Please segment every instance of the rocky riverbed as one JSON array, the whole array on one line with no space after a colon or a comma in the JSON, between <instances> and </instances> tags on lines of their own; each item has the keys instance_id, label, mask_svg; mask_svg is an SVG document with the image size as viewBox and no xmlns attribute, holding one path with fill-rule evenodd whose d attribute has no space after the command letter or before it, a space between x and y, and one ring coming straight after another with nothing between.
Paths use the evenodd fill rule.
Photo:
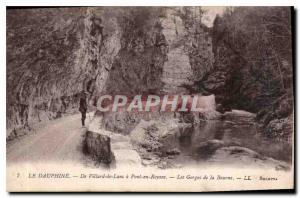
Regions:
<instances>
[{"instance_id":1,"label":"rocky riverbed","mask_svg":"<svg viewBox=\"0 0 300 198\"><path fill-rule=\"evenodd\" d=\"M277 170L290 170L292 146L287 142L280 142L262 137L258 132L258 126L255 120L255 114L239 110L233 110L224 114L213 113L219 115L214 117L204 117L210 113L188 113L184 114L174 113L166 113L163 115L157 115L149 119L150 115L136 115L136 122L128 120L129 112L123 113L118 111L118 119L111 120L110 126L106 129L104 124L108 122L107 117L96 113L94 118L88 129L88 133L94 133L111 139L110 145L113 156L107 156L104 152L101 156L105 158L109 157L108 161L116 158L112 167L119 166L130 166L134 165L138 166L153 167L162 169L192 167L203 165L212 166L223 166L252 168L269 168ZM112 125L122 126L124 128L114 131L111 130ZM124 113L123 117L119 116Z\"/></svg>"}]
</instances>

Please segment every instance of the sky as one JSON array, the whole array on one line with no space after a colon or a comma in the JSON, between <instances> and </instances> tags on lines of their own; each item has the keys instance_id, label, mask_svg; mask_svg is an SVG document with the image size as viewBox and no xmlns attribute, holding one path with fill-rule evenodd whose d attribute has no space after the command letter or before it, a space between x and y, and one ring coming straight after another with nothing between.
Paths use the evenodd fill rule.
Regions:
<instances>
[{"instance_id":1,"label":"sky","mask_svg":"<svg viewBox=\"0 0 300 198\"><path fill-rule=\"evenodd\" d=\"M201 7L204 8L206 11L207 9L207 12L204 17L203 19L203 23L209 27L212 27L213 23L214 20L217 14L222 15L226 7L212 6L210 7Z\"/></svg>"}]
</instances>

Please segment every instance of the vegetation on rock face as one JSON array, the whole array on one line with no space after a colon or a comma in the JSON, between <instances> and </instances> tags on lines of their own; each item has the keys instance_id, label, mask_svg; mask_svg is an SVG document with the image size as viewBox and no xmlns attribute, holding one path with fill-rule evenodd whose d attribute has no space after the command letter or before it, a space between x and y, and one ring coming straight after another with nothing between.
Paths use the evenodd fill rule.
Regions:
<instances>
[{"instance_id":1,"label":"vegetation on rock face","mask_svg":"<svg viewBox=\"0 0 300 198\"><path fill-rule=\"evenodd\" d=\"M218 103L222 104L224 109L243 109L252 112L258 113L258 119L263 121L264 126L268 126L268 123L272 120L285 118L289 116L293 113L293 79L292 52L291 11L289 7L238 7L231 9L227 9L222 17L218 16L215 19L212 31L214 59L214 67L201 79L196 84L204 90L217 95ZM285 132L291 134L291 130ZM272 135L271 131L268 135Z\"/></svg>"}]
</instances>

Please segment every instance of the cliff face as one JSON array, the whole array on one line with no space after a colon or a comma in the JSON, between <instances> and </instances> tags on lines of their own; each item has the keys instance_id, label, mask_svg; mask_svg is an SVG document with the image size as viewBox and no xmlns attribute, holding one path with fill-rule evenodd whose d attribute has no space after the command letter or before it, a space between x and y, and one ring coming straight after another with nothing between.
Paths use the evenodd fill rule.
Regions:
<instances>
[{"instance_id":1,"label":"cliff face","mask_svg":"<svg viewBox=\"0 0 300 198\"><path fill-rule=\"evenodd\" d=\"M104 82L108 75L106 69L111 67L114 57L119 49L119 32L116 19L111 17L109 9L103 10L99 8L97 12L89 8L52 8L48 9L17 9L8 10L7 15L7 124L8 134L22 128L26 130L30 129L30 125L37 122L58 118L65 113L71 113L77 109L79 94L82 90L90 92L91 98L96 94L98 89L102 89Z\"/></svg>"},{"instance_id":2,"label":"cliff face","mask_svg":"<svg viewBox=\"0 0 300 198\"><path fill-rule=\"evenodd\" d=\"M162 8L145 8L127 8L122 11L125 12L118 16L118 23L121 30L120 45L121 43L120 49L115 60L114 60L113 65L109 71L109 76L103 93L110 94L119 94L131 96L138 94L146 94L150 92L154 93L158 93L162 83L161 78L163 65L166 59L166 48L167 44L164 36L162 33L162 28L159 20L165 10Z\"/></svg>"},{"instance_id":3,"label":"cliff face","mask_svg":"<svg viewBox=\"0 0 300 198\"><path fill-rule=\"evenodd\" d=\"M164 87L163 92L177 94L181 93L184 94L189 94L197 92L199 93L199 88L194 86L194 82L203 77L206 73L212 69L213 61L212 42L212 38L210 34L210 28L206 27L202 22L202 13L200 8L190 7L183 7L179 8L167 9L166 13L166 17L161 19L163 31L168 43L168 51L167 56L168 58L163 67L163 77Z\"/></svg>"},{"instance_id":4,"label":"cliff face","mask_svg":"<svg viewBox=\"0 0 300 198\"><path fill-rule=\"evenodd\" d=\"M194 73L202 71L202 61L198 56L201 52L195 53L200 48L212 50L210 46L202 44L204 40L199 33L207 28L198 24L191 19L191 9L175 8L102 8L55 8L23 9L9 9L7 13L7 127L8 135L17 136L16 130L28 131L34 123L58 118L66 114L77 112L80 93L83 89L89 93L90 104L95 104L100 94L114 94L133 95L138 94L187 93L191 91L185 87L193 85Z\"/></svg>"},{"instance_id":5,"label":"cliff face","mask_svg":"<svg viewBox=\"0 0 300 198\"><path fill-rule=\"evenodd\" d=\"M121 49L115 62L110 72L105 92L108 93L129 95L150 93L161 94L167 93L172 94L178 94L183 93L188 94L195 89L193 86L195 80L202 76L212 68L213 59L212 46L212 40L210 34L210 29L201 23L199 11L193 8L171 7L167 8L132 8L127 10L125 17L119 20L121 25L122 32L121 43Z\"/></svg>"},{"instance_id":6,"label":"cliff face","mask_svg":"<svg viewBox=\"0 0 300 198\"><path fill-rule=\"evenodd\" d=\"M173 8L149 8L129 9L126 16L120 20L122 25L121 48L115 61L109 73L109 76L102 94L119 94L132 96L138 94L190 94L198 91L194 86L194 81L211 69L213 56L212 51L211 38L209 34L209 28L203 25L199 19L199 10L195 10L191 8L171 7ZM162 117L173 119L173 113L167 112L162 116L157 112L142 113L132 112L108 112L104 114L104 118L101 125L106 129L118 133L129 134L134 127L143 119L158 119Z\"/></svg>"}]
</instances>

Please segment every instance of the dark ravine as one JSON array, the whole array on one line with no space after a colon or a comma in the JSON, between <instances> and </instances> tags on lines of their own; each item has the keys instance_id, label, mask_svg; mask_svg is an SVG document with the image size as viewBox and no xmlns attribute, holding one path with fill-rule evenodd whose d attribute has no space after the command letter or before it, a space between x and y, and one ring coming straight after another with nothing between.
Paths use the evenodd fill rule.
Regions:
<instances>
[{"instance_id":1,"label":"dark ravine","mask_svg":"<svg viewBox=\"0 0 300 198\"><path fill-rule=\"evenodd\" d=\"M241 109L255 113L257 113L257 119L260 123L261 127L261 132L266 136L287 141L291 141L292 137L292 129L294 113L293 95L293 73L292 58L291 21L291 12L289 8L244 8L241 7L227 12L222 16L216 16L211 32L214 57L214 66L208 73L195 84L205 92L214 93L221 112L227 111L231 109ZM280 15L280 19L274 17Z\"/></svg>"}]
</instances>

